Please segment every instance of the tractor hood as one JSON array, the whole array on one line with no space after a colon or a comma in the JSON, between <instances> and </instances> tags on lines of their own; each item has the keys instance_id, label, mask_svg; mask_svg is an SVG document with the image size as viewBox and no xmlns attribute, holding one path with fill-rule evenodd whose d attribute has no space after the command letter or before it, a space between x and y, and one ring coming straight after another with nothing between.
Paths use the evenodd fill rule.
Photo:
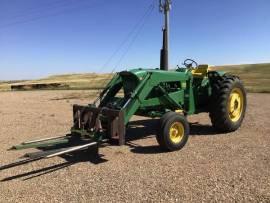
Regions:
<instances>
[{"instance_id":1,"label":"tractor hood","mask_svg":"<svg viewBox=\"0 0 270 203\"><path fill-rule=\"evenodd\" d=\"M159 75L161 76L159 77L165 76L169 76L175 77L175 76L179 77L183 77L188 78L188 76L187 72L182 72L174 70L168 71L157 69L144 69L141 68L137 69L132 69L127 71L123 71L118 74L122 77L128 76L131 77L136 78L137 81L141 81L148 73L153 73Z\"/></svg>"}]
</instances>

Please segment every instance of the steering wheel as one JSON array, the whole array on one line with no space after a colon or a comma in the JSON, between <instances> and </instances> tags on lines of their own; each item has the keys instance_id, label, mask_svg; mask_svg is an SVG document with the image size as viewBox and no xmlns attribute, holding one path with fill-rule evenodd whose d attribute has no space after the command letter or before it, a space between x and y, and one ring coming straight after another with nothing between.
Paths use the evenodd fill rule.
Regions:
<instances>
[{"instance_id":1,"label":"steering wheel","mask_svg":"<svg viewBox=\"0 0 270 203\"><path fill-rule=\"evenodd\" d=\"M197 69L198 67L198 63L195 61L191 59L186 59L183 63L184 66L188 69Z\"/></svg>"}]
</instances>

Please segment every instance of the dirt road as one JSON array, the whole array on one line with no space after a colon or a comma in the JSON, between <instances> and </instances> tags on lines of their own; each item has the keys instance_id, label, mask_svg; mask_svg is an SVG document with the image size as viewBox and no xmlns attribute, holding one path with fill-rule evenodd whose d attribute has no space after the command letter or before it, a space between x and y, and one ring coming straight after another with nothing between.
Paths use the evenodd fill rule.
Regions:
<instances>
[{"instance_id":1,"label":"dirt road","mask_svg":"<svg viewBox=\"0 0 270 203\"><path fill-rule=\"evenodd\" d=\"M143 118L135 118L126 134L129 136L127 145L122 147L112 146L101 148L100 152L103 156L101 160L97 160L84 156L80 159L75 157L59 157L33 162L6 170L0 171L0 202L108 202L136 202L140 201L189 202L216 201L233 202L270 202L270 94L248 94L248 109L246 117L241 129L236 132L228 134L215 134L212 128L207 113L190 117L191 127L191 134L188 144L180 151L169 153L162 153L159 149L153 133L155 132L155 120L142 121ZM70 96L79 92L65 91L35 91L31 92L0 92L0 166L16 160L19 156L34 150L14 151L6 151L9 147L23 141L35 138L61 135L69 131L72 120L71 108L73 103L88 104L88 99L79 100Z\"/></svg>"}]
</instances>

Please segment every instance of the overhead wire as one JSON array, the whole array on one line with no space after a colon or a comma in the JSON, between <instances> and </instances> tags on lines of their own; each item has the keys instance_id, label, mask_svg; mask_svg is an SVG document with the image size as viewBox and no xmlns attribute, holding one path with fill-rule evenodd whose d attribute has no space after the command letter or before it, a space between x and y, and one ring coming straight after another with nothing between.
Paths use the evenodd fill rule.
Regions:
<instances>
[{"instance_id":1,"label":"overhead wire","mask_svg":"<svg viewBox=\"0 0 270 203\"><path fill-rule=\"evenodd\" d=\"M152 5L150 12L148 13L141 25L138 29L133 38L128 45L128 46L125 52L123 53L118 61L115 66L112 72L115 71L115 70L120 64L128 53L132 47L132 46L136 40L143 29L145 25L153 10L154 10L154 6Z\"/></svg>"},{"instance_id":2,"label":"overhead wire","mask_svg":"<svg viewBox=\"0 0 270 203\"><path fill-rule=\"evenodd\" d=\"M17 12L16 11L16 15L15 15L8 17L8 20L13 21L11 20L16 20L16 18L21 17L23 18L28 17L35 14L40 14L40 12L48 11L63 7L63 6L67 5L71 5L69 4L75 1L73 0L53 0L55 1L44 2L40 2L43 4L39 4L39 7L33 6L28 8L24 8L24 9Z\"/></svg>"},{"instance_id":3,"label":"overhead wire","mask_svg":"<svg viewBox=\"0 0 270 203\"><path fill-rule=\"evenodd\" d=\"M144 27L147 20L151 14L154 9L156 0L153 0L152 2L146 10L145 12L135 25L134 25L130 31L124 39L108 59L104 64L98 71L103 70L120 51L123 47L123 46L127 44L127 48L126 49L120 57L113 69L112 68L111 74L113 73L125 57L138 37L143 28ZM97 6L97 5L93 4L95 5L89 5L87 6L83 5L83 7L79 6L72 8L66 9L68 7L65 7L65 9L55 13L50 14L48 15L44 15L34 16L30 19L20 20L2 25L0 25L0 29L1 29L12 26L29 22L34 21L41 19L55 16L64 14L68 12L76 11L79 9L91 8ZM47 9L50 8L60 8L64 5L68 5L66 0L61 0L54 2L56 4L47 4ZM29 9L35 12L41 11L43 11L38 9L32 8ZM14 16L17 17L23 17L22 13L21 15ZM104 80L103 86L106 81L108 80ZM103 3L107 3L108 2L103 1ZM131 36L133 38L130 40ZM61 4L61 3L65 3L65 4Z\"/></svg>"},{"instance_id":4,"label":"overhead wire","mask_svg":"<svg viewBox=\"0 0 270 203\"><path fill-rule=\"evenodd\" d=\"M146 10L144 14L143 14L141 18L139 18L139 19L128 33L124 39L115 50L112 54L101 67L98 72L104 69L112 60L115 56L115 55L119 53L123 46L127 43L137 30L145 19L149 14L149 12L152 12L154 8L155 3L154 5L155 0L154 0Z\"/></svg>"},{"instance_id":5,"label":"overhead wire","mask_svg":"<svg viewBox=\"0 0 270 203\"><path fill-rule=\"evenodd\" d=\"M143 16L134 27L128 35L126 39L123 41L128 41L129 38L134 34L133 38L132 38L127 47L125 51L120 57L116 64L107 78L105 78L101 86L103 87L111 77L111 76L122 61L125 57L138 37L144 27L146 23L146 22L152 13L155 7L155 0L150 4L150 5L146 11ZM126 43L121 43L120 47L118 48L120 48ZM99 95L100 94L102 90L100 90L97 95ZM120 49L117 49L117 53L119 50Z\"/></svg>"},{"instance_id":6,"label":"overhead wire","mask_svg":"<svg viewBox=\"0 0 270 203\"><path fill-rule=\"evenodd\" d=\"M50 14L44 15L33 16L33 17L24 20L20 20L13 22L1 25L0 24L0 29L6 28L12 26L20 24L28 23L29 22L36 21L42 19L56 16L61 15L66 13L75 12L79 10L79 9L83 9L92 8L100 5L100 1L96 4L92 4L90 5L86 4L78 6L72 8L68 8L60 11L58 12L54 12ZM102 4L106 3L108 3L104 0L102 1L101 2Z\"/></svg>"}]
</instances>

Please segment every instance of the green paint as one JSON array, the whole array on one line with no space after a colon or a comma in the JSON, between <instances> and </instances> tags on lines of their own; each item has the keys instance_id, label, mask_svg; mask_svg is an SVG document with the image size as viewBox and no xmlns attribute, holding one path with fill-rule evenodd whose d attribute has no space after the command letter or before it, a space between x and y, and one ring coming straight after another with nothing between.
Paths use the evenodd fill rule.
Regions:
<instances>
[{"instance_id":1,"label":"green paint","mask_svg":"<svg viewBox=\"0 0 270 203\"><path fill-rule=\"evenodd\" d=\"M134 114L153 117L157 115L160 116L169 110L173 111L178 110L182 110L189 115L205 111L207 111L207 102L211 95L211 88L209 83L209 79L207 75L200 76L192 74L191 70L181 69L169 71L165 71L157 69L134 69L134 70L119 72L110 82L99 107L105 107L108 103L115 108L124 111L125 115L125 123L126 125ZM125 95L121 98L115 96L121 89L123 89ZM219 76L223 74L222 72L218 72Z\"/></svg>"},{"instance_id":2,"label":"green paint","mask_svg":"<svg viewBox=\"0 0 270 203\"><path fill-rule=\"evenodd\" d=\"M30 148L45 147L51 146L59 144L65 144L69 142L69 139L65 138L60 139L46 141L42 141L33 143L23 144L18 145L11 147L14 149L18 150Z\"/></svg>"},{"instance_id":3,"label":"green paint","mask_svg":"<svg viewBox=\"0 0 270 203\"><path fill-rule=\"evenodd\" d=\"M167 71L156 69L136 69L128 71L123 71L116 74L104 89L100 95L100 103L94 102L93 107L113 109L114 115L118 112L124 113L124 124L127 125L133 115L139 115L149 117L162 117L166 112L179 110L188 115L196 114L202 112L208 112L210 99L212 93L211 88L211 77L218 77L222 75L222 72L214 72L213 76L207 74L206 66L201 66L202 70L193 71L189 69L180 69ZM104 132L91 132L91 129L76 129L72 128L71 131L74 136L78 136L84 139L88 139L94 141L99 141L105 138L108 133ZM111 122L110 115L102 115L102 112L99 118L103 125L106 126L108 122ZM104 128L110 131L111 129Z\"/></svg>"}]
</instances>

